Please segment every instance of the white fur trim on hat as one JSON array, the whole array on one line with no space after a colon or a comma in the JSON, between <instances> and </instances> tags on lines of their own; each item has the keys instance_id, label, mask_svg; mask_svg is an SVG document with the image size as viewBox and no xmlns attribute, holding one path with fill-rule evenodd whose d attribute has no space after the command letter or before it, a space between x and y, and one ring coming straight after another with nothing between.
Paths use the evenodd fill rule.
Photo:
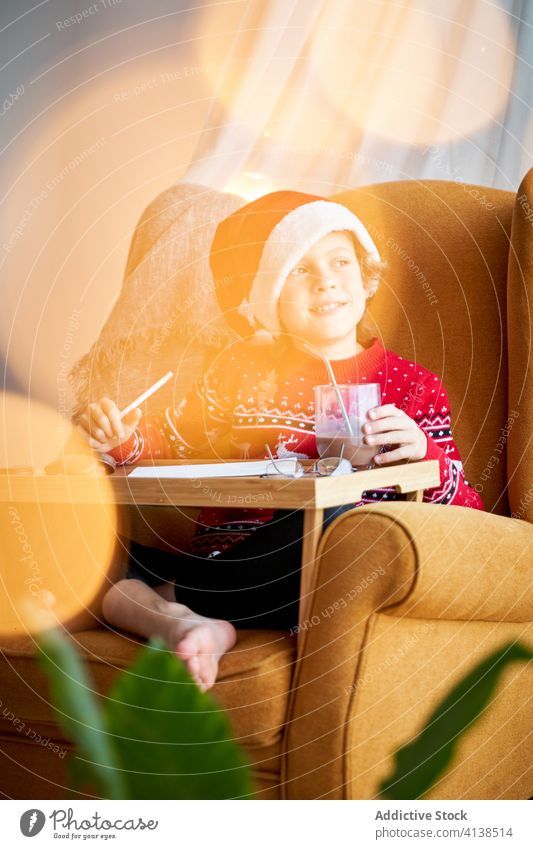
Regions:
<instances>
[{"instance_id":1,"label":"white fur trim on hat","mask_svg":"<svg viewBox=\"0 0 533 849\"><path fill-rule=\"evenodd\" d=\"M249 320L258 322L271 333L278 333L282 331L278 317L277 302L286 279L291 269L320 238L334 231L349 230L355 235L361 246L371 258L379 261L380 257L374 242L363 224L357 216L344 206L331 201L321 200L303 204L286 214L272 230L264 246L258 270L254 279L247 303L242 310Z\"/></svg>"}]
</instances>

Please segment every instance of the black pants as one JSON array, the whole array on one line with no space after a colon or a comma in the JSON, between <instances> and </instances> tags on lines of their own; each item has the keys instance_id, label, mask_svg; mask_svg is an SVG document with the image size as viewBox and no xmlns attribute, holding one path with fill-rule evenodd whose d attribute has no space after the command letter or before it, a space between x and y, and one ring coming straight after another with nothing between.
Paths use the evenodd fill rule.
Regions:
<instances>
[{"instance_id":1,"label":"black pants","mask_svg":"<svg viewBox=\"0 0 533 849\"><path fill-rule=\"evenodd\" d=\"M288 630L297 625L303 526L303 512L278 510L271 521L255 530L248 538L231 549L212 558L202 558L185 553L176 555L132 542L128 567L128 577L142 580L153 587L165 582L175 582L175 599L201 615L228 620L239 628L267 628ZM338 515L352 508L347 506L325 510L324 528Z\"/></svg>"}]
</instances>

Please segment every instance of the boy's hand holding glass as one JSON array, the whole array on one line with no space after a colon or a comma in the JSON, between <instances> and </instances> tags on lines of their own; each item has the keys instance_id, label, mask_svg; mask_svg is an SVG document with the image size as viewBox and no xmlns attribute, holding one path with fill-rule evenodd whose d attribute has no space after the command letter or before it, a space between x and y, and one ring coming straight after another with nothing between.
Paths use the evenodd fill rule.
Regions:
<instances>
[{"instance_id":1,"label":"boy's hand holding glass","mask_svg":"<svg viewBox=\"0 0 533 849\"><path fill-rule=\"evenodd\" d=\"M85 437L92 448L100 452L104 453L126 442L131 436L142 415L142 410L138 408L133 409L122 418L118 407L112 400L105 396L97 402L89 404L79 420L79 424Z\"/></svg>"},{"instance_id":2,"label":"boy's hand holding glass","mask_svg":"<svg viewBox=\"0 0 533 849\"><path fill-rule=\"evenodd\" d=\"M376 407L368 412L369 421L363 425L365 443L376 447L379 452L381 446L390 444L398 447L384 453L378 453L374 458L375 464L382 465L398 462L402 460L422 460L427 452L427 435L417 426L416 422L394 404L388 404Z\"/></svg>"}]
</instances>

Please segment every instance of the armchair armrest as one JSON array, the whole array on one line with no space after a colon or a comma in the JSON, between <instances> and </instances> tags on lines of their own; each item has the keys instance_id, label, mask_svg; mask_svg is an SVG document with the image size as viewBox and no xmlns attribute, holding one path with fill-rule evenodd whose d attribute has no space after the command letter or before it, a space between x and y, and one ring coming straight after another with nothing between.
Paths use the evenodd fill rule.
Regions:
<instances>
[{"instance_id":1,"label":"armchair armrest","mask_svg":"<svg viewBox=\"0 0 533 849\"><path fill-rule=\"evenodd\" d=\"M388 714L387 696L375 697L384 681L405 693L396 706L409 704L411 678L426 674L417 702L411 732L417 729L423 715L457 672L488 651L491 639L497 643L525 634L532 615L533 586L528 573L533 543L533 527L528 523L467 508L407 502L363 506L342 515L330 525L318 544L316 576L308 621L298 623L304 632L302 651L296 665L283 763L285 795L289 798L350 798L350 777L362 753L372 762L373 753L353 744L354 734L377 733L375 728L403 721ZM389 658L411 640L410 653L389 672ZM375 698L377 707L365 709L363 726L356 728L362 701ZM428 663L437 651L436 645L443 645L438 663ZM370 667L379 645L386 653ZM387 743L386 755L393 751L393 743ZM490 641L481 639L489 631Z\"/></svg>"},{"instance_id":2,"label":"armchair armrest","mask_svg":"<svg viewBox=\"0 0 533 849\"><path fill-rule=\"evenodd\" d=\"M352 601L357 600L358 615L381 611L390 615L429 619L525 622L532 620L533 600L533 583L530 577L530 565L533 546L533 527L530 523L462 507L401 502L356 508L353 512L345 513L332 523L322 537L317 551L318 565L309 621L298 624L300 629L310 632L317 618L335 618L340 633L354 625Z\"/></svg>"},{"instance_id":3,"label":"armchair armrest","mask_svg":"<svg viewBox=\"0 0 533 849\"><path fill-rule=\"evenodd\" d=\"M406 558L409 564L401 583L393 581L391 598L382 597L380 608L391 615L429 619L525 622L533 620L533 585L530 568L533 551L533 527L530 523L462 507L403 503L362 510L349 534L356 536L361 525L369 520L368 512L378 513L380 523L393 522L396 527L388 530L396 539L403 567L397 578L406 571ZM335 543L335 529L331 528L332 536L322 541L321 554ZM345 536L348 529L341 526L336 529L336 534Z\"/></svg>"}]
</instances>

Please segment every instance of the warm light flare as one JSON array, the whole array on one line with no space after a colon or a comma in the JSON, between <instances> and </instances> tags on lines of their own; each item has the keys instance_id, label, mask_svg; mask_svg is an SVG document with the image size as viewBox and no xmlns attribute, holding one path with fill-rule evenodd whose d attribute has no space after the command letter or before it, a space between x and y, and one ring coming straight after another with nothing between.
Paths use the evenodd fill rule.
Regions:
<instances>
[{"instance_id":1,"label":"warm light flare","mask_svg":"<svg viewBox=\"0 0 533 849\"><path fill-rule=\"evenodd\" d=\"M203 121L207 88L206 75L191 64L187 54L164 52L159 56L116 65L110 71L95 73L95 78L43 115L32 131L23 134L5 155L1 213L0 265L2 269L2 309L0 313L0 349L16 382L35 397L52 402L57 396L59 408L69 416L73 399L66 376L78 358L86 353L104 323L120 291L129 244L139 215L158 193L180 179L194 150ZM51 77L44 76L43 87Z\"/></svg>"},{"instance_id":2,"label":"warm light flare","mask_svg":"<svg viewBox=\"0 0 533 849\"><path fill-rule=\"evenodd\" d=\"M326 4L317 26L311 53L316 88L323 92L338 111L356 127L406 143L435 144L469 135L489 123L501 113L509 97L515 58L514 41L506 14L495 4L460 4L454 7L454 20L442 19L444 6L431 3L413 3L395 7L371 0L365 0L352 6L333 2ZM447 39L442 39L443 23L447 26Z\"/></svg>"},{"instance_id":3,"label":"warm light flare","mask_svg":"<svg viewBox=\"0 0 533 849\"><path fill-rule=\"evenodd\" d=\"M245 171L230 180L225 190L230 193L236 194L249 202L257 198L282 187L282 185L277 186L269 179L257 172L247 172Z\"/></svg>"},{"instance_id":4,"label":"warm light flare","mask_svg":"<svg viewBox=\"0 0 533 849\"><path fill-rule=\"evenodd\" d=\"M2 494L0 514L0 633L5 636L44 630L53 622L86 626L92 621L91 611L98 616L102 593L107 589L111 568L120 552L117 548L117 513L108 479L96 470L83 475L84 496L90 503L79 503L73 496L72 479L64 475L53 476L58 504L39 497L35 476L16 474L16 466L32 467L37 471L55 459L63 460L71 452L84 459L89 470L93 459L91 451L80 435L69 431L68 423L44 405L21 397L7 394L1 397L0 418L2 445L0 487ZM25 479L30 496L22 500L16 495L17 483Z\"/></svg>"}]
</instances>

